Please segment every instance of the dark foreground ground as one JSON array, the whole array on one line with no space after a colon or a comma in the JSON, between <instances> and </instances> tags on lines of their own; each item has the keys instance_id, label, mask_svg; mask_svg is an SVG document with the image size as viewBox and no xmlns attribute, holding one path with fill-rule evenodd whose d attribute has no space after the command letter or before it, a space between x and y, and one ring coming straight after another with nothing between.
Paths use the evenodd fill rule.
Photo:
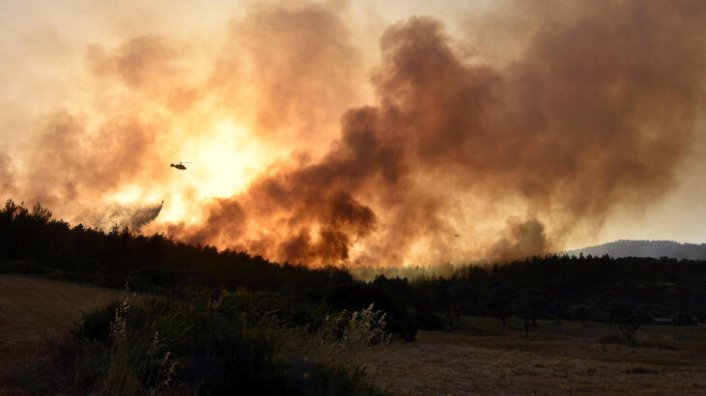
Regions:
<instances>
[{"instance_id":1,"label":"dark foreground ground","mask_svg":"<svg viewBox=\"0 0 706 396\"><path fill-rule=\"evenodd\" d=\"M515 395L528 394L546 395L563 394L656 394L706 394L706 356L702 351L704 343L692 349L687 346L639 346L632 348L622 345L601 342L591 338L552 336L542 336L527 342L518 334L485 337L435 332L421 332L415 344L392 344L384 348L372 349L356 354L356 361L367 366L372 381L380 387L402 394L422 395L511 394Z\"/></svg>"},{"instance_id":2,"label":"dark foreground ground","mask_svg":"<svg viewBox=\"0 0 706 396\"><path fill-rule=\"evenodd\" d=\"M67 333L73 324L80 320L82 312L86 312L105 305L112 301L120 299L125 293L118 290L95 287L17 275L0 274L0 395L14 395L20 390L10 388L8 384L16 369L29 363L51 343Z\"/></svg>"},{"instance_id":3,"label":"dark foreground ground","mask_svg":"<svg viewBox=\"0 0 706 396\"><path fill-rule=\"evenodd\" d=\"M328 350L320 354L320 359L347 366L363 366L374 384L395 394L430 395L505 394L706 394L706 327L646 326L640 330L637 346L629 346L616 341L614 328L606 324L590 322L585 323L541 321L528 340L524 338L519 322L509 321L509 328L504 328L499 320L488 318L463 318L460 330L454 333L420 331L416 343L394 343L384 346L338 350L334 355ZM88 311L124 297L122 291L14 275L0 275L0 384L0 394L15 394L20 391L7 384L13 371L39 357L47 345L63 335L81 318L81 311Z\"/></svg>"}]
</instances>

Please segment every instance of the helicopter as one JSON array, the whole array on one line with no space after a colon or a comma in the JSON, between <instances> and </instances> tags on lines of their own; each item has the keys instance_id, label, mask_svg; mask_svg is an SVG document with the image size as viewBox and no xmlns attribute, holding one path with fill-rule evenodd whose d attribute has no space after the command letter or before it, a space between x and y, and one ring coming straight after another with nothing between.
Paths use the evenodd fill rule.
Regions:
<instances>
[{"instance_id":1,"label":"helicopter","mask_svg":"<svg viewBox=\"0 0 706 396\"><path fill-rule=\"evenodd\" d=\"M187 169L185 165L183 164L188 164L191 162L180 162L176 163L171 163L170 166L180 170L185 170Z\"/></svg>"}]
</instances>

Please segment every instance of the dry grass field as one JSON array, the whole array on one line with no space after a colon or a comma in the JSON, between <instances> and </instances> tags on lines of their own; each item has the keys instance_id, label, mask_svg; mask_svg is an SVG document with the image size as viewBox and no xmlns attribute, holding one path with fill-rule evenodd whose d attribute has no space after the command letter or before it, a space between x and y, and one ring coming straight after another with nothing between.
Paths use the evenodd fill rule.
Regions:
<instances>
[{"instance_id":1,"label":"dry grass field","mask_svg":"<svg viewBox=\"0 0 706 396\"><path fill-rule=\"evenodd\" d=\"M506 330L497 319L464 317L459 332L451 333L421 331L415 344L392 343L387 346L349 349L332 354L326 359L345 366L355 365L364 367L373 383L398 395L489 395L498 394L521 395L551 395L576 394L595 395L618 394L667 395L706 395L706 327L684 327L646 326L640 330L638 346L629 346L610 339L615 330L607 324L590 322L583 324L572 322L541 321L527 341L517 321L510 321ZM0 379L6 381L14 369L39 356L53 340L67 334L68 330L81 316L81 311L87 311L125 297L122 291L15 275L0 275ZM0 386L0 394L16 394L18 390Z\"/></svg>"},{"instance_id":2,"label":"dry grass field","mask_svg":"<svg viewBox=\"0 0 706 396\"><path fill-rule=\"evenodd\" d=\"M421 395L569 395L583 394L588 395L626 394L651 395L706 395L706 328L645 327L638 336L641 342L635 347L605 340L614 330L605 324L589 323L584 327L577 323L545 322L527 341L520 330L503 330L498 320L487 318L473 318L486 327L485 332L498 331L499 335L474 335L469 333L419 332L417 343L405 344L395 343L385 346L355 352L355 361L364 367L375 384L396 394Z\"/></svg>"},{"instance_id":3,"label":"dry grass field","mask_svg":"<svg viewBox=\"0 0 706 396\"><path fill-rule=\"evenodd\" d=\"M0 274L0 394L12 394L12 391L2 387L14 370L42 352L47 343L67 333L69 328L81 318L81 311L86 312L122 298L125 293L118 290L88 286L18 275Z\"/></svg>"}]
</instances>

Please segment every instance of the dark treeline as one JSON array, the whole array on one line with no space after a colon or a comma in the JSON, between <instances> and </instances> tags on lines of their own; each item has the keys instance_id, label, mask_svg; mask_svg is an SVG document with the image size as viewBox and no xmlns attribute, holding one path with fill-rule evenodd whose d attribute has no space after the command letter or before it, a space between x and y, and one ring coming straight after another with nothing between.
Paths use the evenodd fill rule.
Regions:
<instances>
[{"instance_id":1,"label":"dark treeline","mask_svg":"<svg viewBox=\"0 0 706 396\"><path fill-rule=\"evenodd\" d=\"M461 315L478 315L495 316L504 321L511 316L522 317L528 323L543 318L586 320L619 321L618 316L635 316L637 311L644 322L656 317L684 317L706 319L706 262L669 259L556 256L529 259L504 265L459 267L449 277L423 275L413 279L389 278L381 275L368 282L355 280L349 272L339 268L309 269L300 266L280 265L242 252L220 251L208 246L194 246L174 241L161 235L146 236L130 234L127 230L114 229L107 233L79 225L72 227L64 221L52 219L50 211L38 205L30 210L9 200L0 212L0 270L53 274L113 287L123 287L127 281L134 290L170 291L196 286L270 292L308 303L323 304L335 310L364 308L373 303L388 314L390 331L412 341L417 328L455 328Z\"/></svg>"},{"instance_id":2,"label":"dark treeline","mask_svg":"<svg viewBox=\"0 0 706 396\"><path fill-rule=\"evenodd\" d=\"M72 227L64 221L52 219L51 211L37 204L30 210L9 200L0 212L0 259L5 260L5 266L15 264L29 270L57 269L106 286L123 288L128 281L131 288L138 290L172 286L182 284L262 291L279 291L286 288L296 288L314 290L337 276L349 276L345 271L332 268L312 270L300 266L280 265L270 262L259 256L252 256L242 252L222 251L210 246L194 246L172 240L160 234L150 236L134 235L127 230L114 227L109 233L79 225Z\"/></svg>"},{"instance_id":3,"label":"dark treeline","mask_svg":"<svg viewBox=\"0 0 706 396\"><path fill-rule=\"evenodd\" d=\"M675 323L692 323L691 318L706 320L706 262L663 258L621 258L582 256L553 256L531 258L505 265L496 265L488 267L470 266L458 269L451 277L420 279L411 283L417 294L425 293L434 300L433 305L437 312L446 312L447 325L452 326L459 316L464 314L496 316L504 320L512 315L534 322L537 318L554 319L591 320L618 322L628 316L639 315L642 322L648 323L657 317L674 319Z\"/></svg>"},{"instance_id":4,"label":"dark treeline","mask_svg":"<svg viewBox=\"0 0 706 396\"><path fill-rule=\"evenodd\" d=\"M123 288L129 285L130 290L165 294L190 296L194 287L242 291L278 293L289 302L281 307L290 307L292 303L303 303L311 307L322 305L333 311L366 309L372 302L387 314L388 330L411 340L416 332L416 319L407 318L411 311L400 305L395 305L398 301L370 284L355 280L349 272L335 267L312 269L295 265L273 263L259 256L252 256L244 252L220 251L210 246L195 246L176 241L159 234L149 236L133 235L126 229L114 228L108 232L77 225L72 227L64 221L53 219L51 211L38 204L31 209L8 200L0 212L0 272L22 272L62 279L83 281L108 287ZM319 308L299 311L297 321L317 321L321 318L310 316L311 311L322 312ZM424 314L432 316L432 311L428 309Z\"/></svg>"}]
</instances>

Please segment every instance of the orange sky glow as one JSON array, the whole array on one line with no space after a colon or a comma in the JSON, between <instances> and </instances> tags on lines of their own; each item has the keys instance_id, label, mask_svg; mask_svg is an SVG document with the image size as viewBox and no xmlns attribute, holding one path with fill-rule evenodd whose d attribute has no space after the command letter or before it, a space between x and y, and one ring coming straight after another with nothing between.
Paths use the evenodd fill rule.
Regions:
<instances>
[{"instance_id":1,"label":"orange sky glow","mask_svg":"<svg viewBox=\"0 0 706 396\"><path fill-rule=\"evenodd\" d=\"M706 114L706 5L694 1L646 2L634 0L604 2L560 1L372 1L88 1L10 0L1 2L0 75L0 196L31 205L38 201L71 223L102 227L122 222L136 210L165 202L157 219L135 232L165 234L178 240L246 251L278 261L312 265L401 266L506 260L618 239L668 239L706 243ZM187 161L185 172L169 167L169 163Z\"/></svg>"}]
</instances>

